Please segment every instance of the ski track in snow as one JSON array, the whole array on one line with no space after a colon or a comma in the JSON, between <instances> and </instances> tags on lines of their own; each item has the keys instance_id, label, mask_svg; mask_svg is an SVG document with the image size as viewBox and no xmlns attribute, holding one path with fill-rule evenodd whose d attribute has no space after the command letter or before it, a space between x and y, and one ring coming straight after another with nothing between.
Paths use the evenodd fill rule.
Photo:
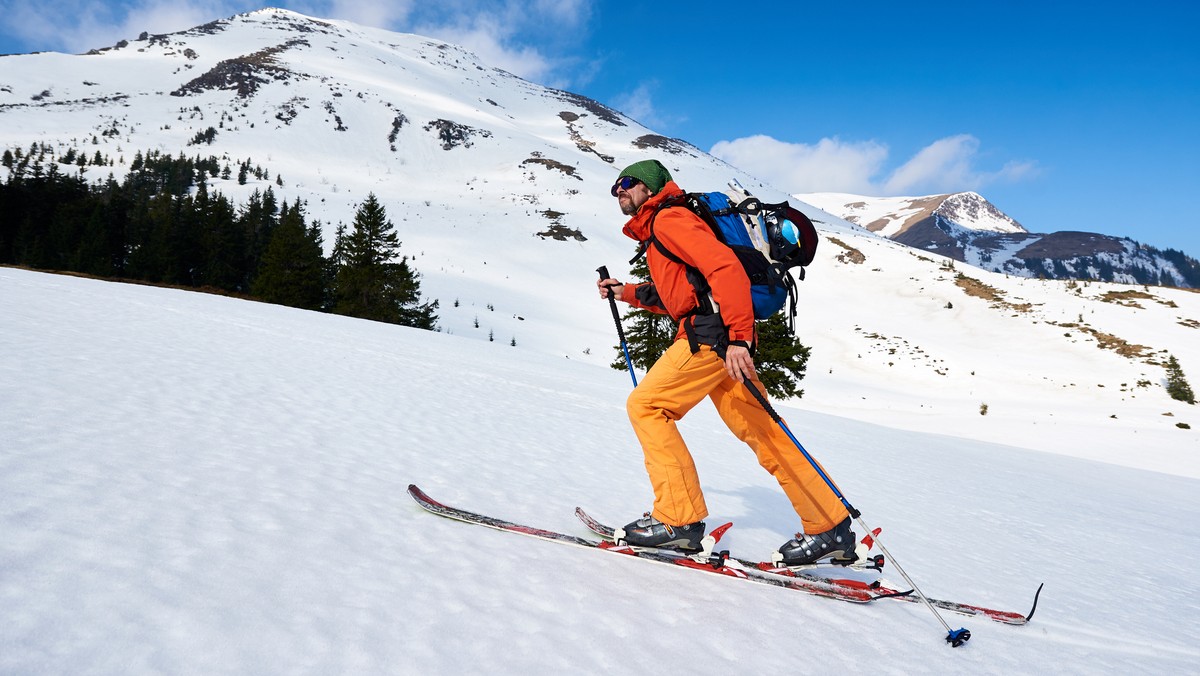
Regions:
<instances>
[{"instance_id":1,"label":"ski track in snow","mask_svg":"<svg viewBox=\"0 0 1200 676\"><path fill-rule=\"evenodd\" d=\"M623 413L628 375L593 365L451 336L201 294L0 269L0 604L0 673L523 673L644 673L649 646L687 645L690 664L669 664L658 671L681 674L702 666L747 673L773 672L817 647L847 673L1185 673L1200 667L1200 594L1190 563L1200 541L1197 480L1007 446L899 430L784 406L785 417L928 595L1026 613L1038 582L1047 584L1034 622L1017 628L945 613L950 626L971 628L973 640L953 651L927 608L899 602L857 606L458 524L424 513L404 495L410 481L450 504L519 522L583 535L571 511L578 503L611 523L634 517L651 503L640 454ZM739 555L766 555L798 526L780 491L703 404L682 423L695 453L713 517L737 523L724 542Z\"/></svg>"}]
</instances>

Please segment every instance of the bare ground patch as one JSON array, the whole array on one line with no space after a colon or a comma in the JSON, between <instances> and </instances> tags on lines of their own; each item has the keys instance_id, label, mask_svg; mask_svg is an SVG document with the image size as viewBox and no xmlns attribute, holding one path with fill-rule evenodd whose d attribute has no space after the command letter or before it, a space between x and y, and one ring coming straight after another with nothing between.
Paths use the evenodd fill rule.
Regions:
<instances>
[{"instance_id":1,"label":"bare ground patch","mask_svg":"<svg viewBox=\"0 0 1200 676\"><path fill-rule=\"evenodd\" d=\"M850 264L863 264L866 260L866 256L859 250L834 237L826 237L827 240L845 250L843 253L839 253L835 258L840 262Z\"/></svg>"}]
</instances>

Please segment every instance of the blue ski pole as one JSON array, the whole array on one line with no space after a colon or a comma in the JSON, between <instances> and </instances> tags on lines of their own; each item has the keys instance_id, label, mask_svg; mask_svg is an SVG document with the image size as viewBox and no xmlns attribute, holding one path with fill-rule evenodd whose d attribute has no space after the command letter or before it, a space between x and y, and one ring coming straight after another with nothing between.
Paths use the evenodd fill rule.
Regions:
<instances>
[{"instance_id":1,"label":"blue ski pole","mask_svg":"<svg viewBox=\"0 0 1200 676\"><path fill-rule=\"evenodd\" d=\"M623 331L613 291L609 286L607 295L626 363L628 369L635 387L637 386L637 381L627 343ZM601 280L609 279L610 276L606 266L602 266L597 269Z\"/></svg>"},{"instance_id":2,"label":"blue ski pole","mask_svg":"<svg viewBox=\"0 0 1200 676\"><path fill-rule=\"evenodd\" d=\"M852 516L867 533L873 532L862 520L860 511L853 507L843 494L793 434L779 415L765 397L751 381L745 379L743 382L754 398L760 403L770 416L780 427ZM927 606L947 632L946 641L954 647L958 647L966 643L971 637L970 631L965 628L952 629L937 610L890 553L876 535L875 541L886 558L891 560L892 564L914 591L920 600Z\"/></svg>"}]
</instances>

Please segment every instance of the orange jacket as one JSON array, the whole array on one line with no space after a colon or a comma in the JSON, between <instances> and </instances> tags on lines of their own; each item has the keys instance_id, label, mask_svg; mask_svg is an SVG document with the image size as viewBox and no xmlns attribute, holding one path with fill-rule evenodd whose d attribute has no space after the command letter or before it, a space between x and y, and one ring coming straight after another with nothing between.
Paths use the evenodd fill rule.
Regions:
<instances>
[{"instance_id":1,"label":"orange jacket","mask_svg":"<svg viewBox=\"0 0 1200 676\"><path fill-rule=\"evenodd\" d=\"M706 223L686 208L674 207L661 210L654 219L654 236L673 254L698 270L708 282L722 321L728 329L728 341L754 342L754 321L749 280L740 262L731 249L719 241ZM669 315L677 321L698 305L695 289L688 280L686 267L667 258L654 245L648 245L646 257L651 283L624 286L621 299L633 306ZM624 226L624 234L644 244L650 237L650 222L659 204L684 192L674 181L669 181L656 195L652 196ZM682 324L675 340L686 337Z\"/></svg>"}]
</instances>

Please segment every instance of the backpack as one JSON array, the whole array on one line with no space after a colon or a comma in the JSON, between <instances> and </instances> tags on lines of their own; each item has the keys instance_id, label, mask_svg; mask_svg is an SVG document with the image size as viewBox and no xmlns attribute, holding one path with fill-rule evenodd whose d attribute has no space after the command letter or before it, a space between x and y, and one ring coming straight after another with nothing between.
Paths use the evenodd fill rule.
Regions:
<instances>
[{"instance_id":1,"label":"backpack","mask_svg":"<svg viewBox=\"0 0 1200 676\"><path fill-rule=\"evenodd\" d=\"M797 285L790 271L798 267L800 280L805 279L805 267L813 261L819 236L810 219L787 203L767 204L752 196L734 179L728 192L685 193L658 206L649 223L650 242L668 259L688 267L688 276L703 306L701 312L713 313L711 290L701 274L667 249L654 235L654 220L661 209L680 206L690 210L708 224L719 241L730 247L738 258L751 283L751 296L755 320L767 319L781 310L790 301L788 317L790 327L794 332L794 319L797 313ZM631 263L645 253L643 248Z\"/></svg>"}]
</instances>

